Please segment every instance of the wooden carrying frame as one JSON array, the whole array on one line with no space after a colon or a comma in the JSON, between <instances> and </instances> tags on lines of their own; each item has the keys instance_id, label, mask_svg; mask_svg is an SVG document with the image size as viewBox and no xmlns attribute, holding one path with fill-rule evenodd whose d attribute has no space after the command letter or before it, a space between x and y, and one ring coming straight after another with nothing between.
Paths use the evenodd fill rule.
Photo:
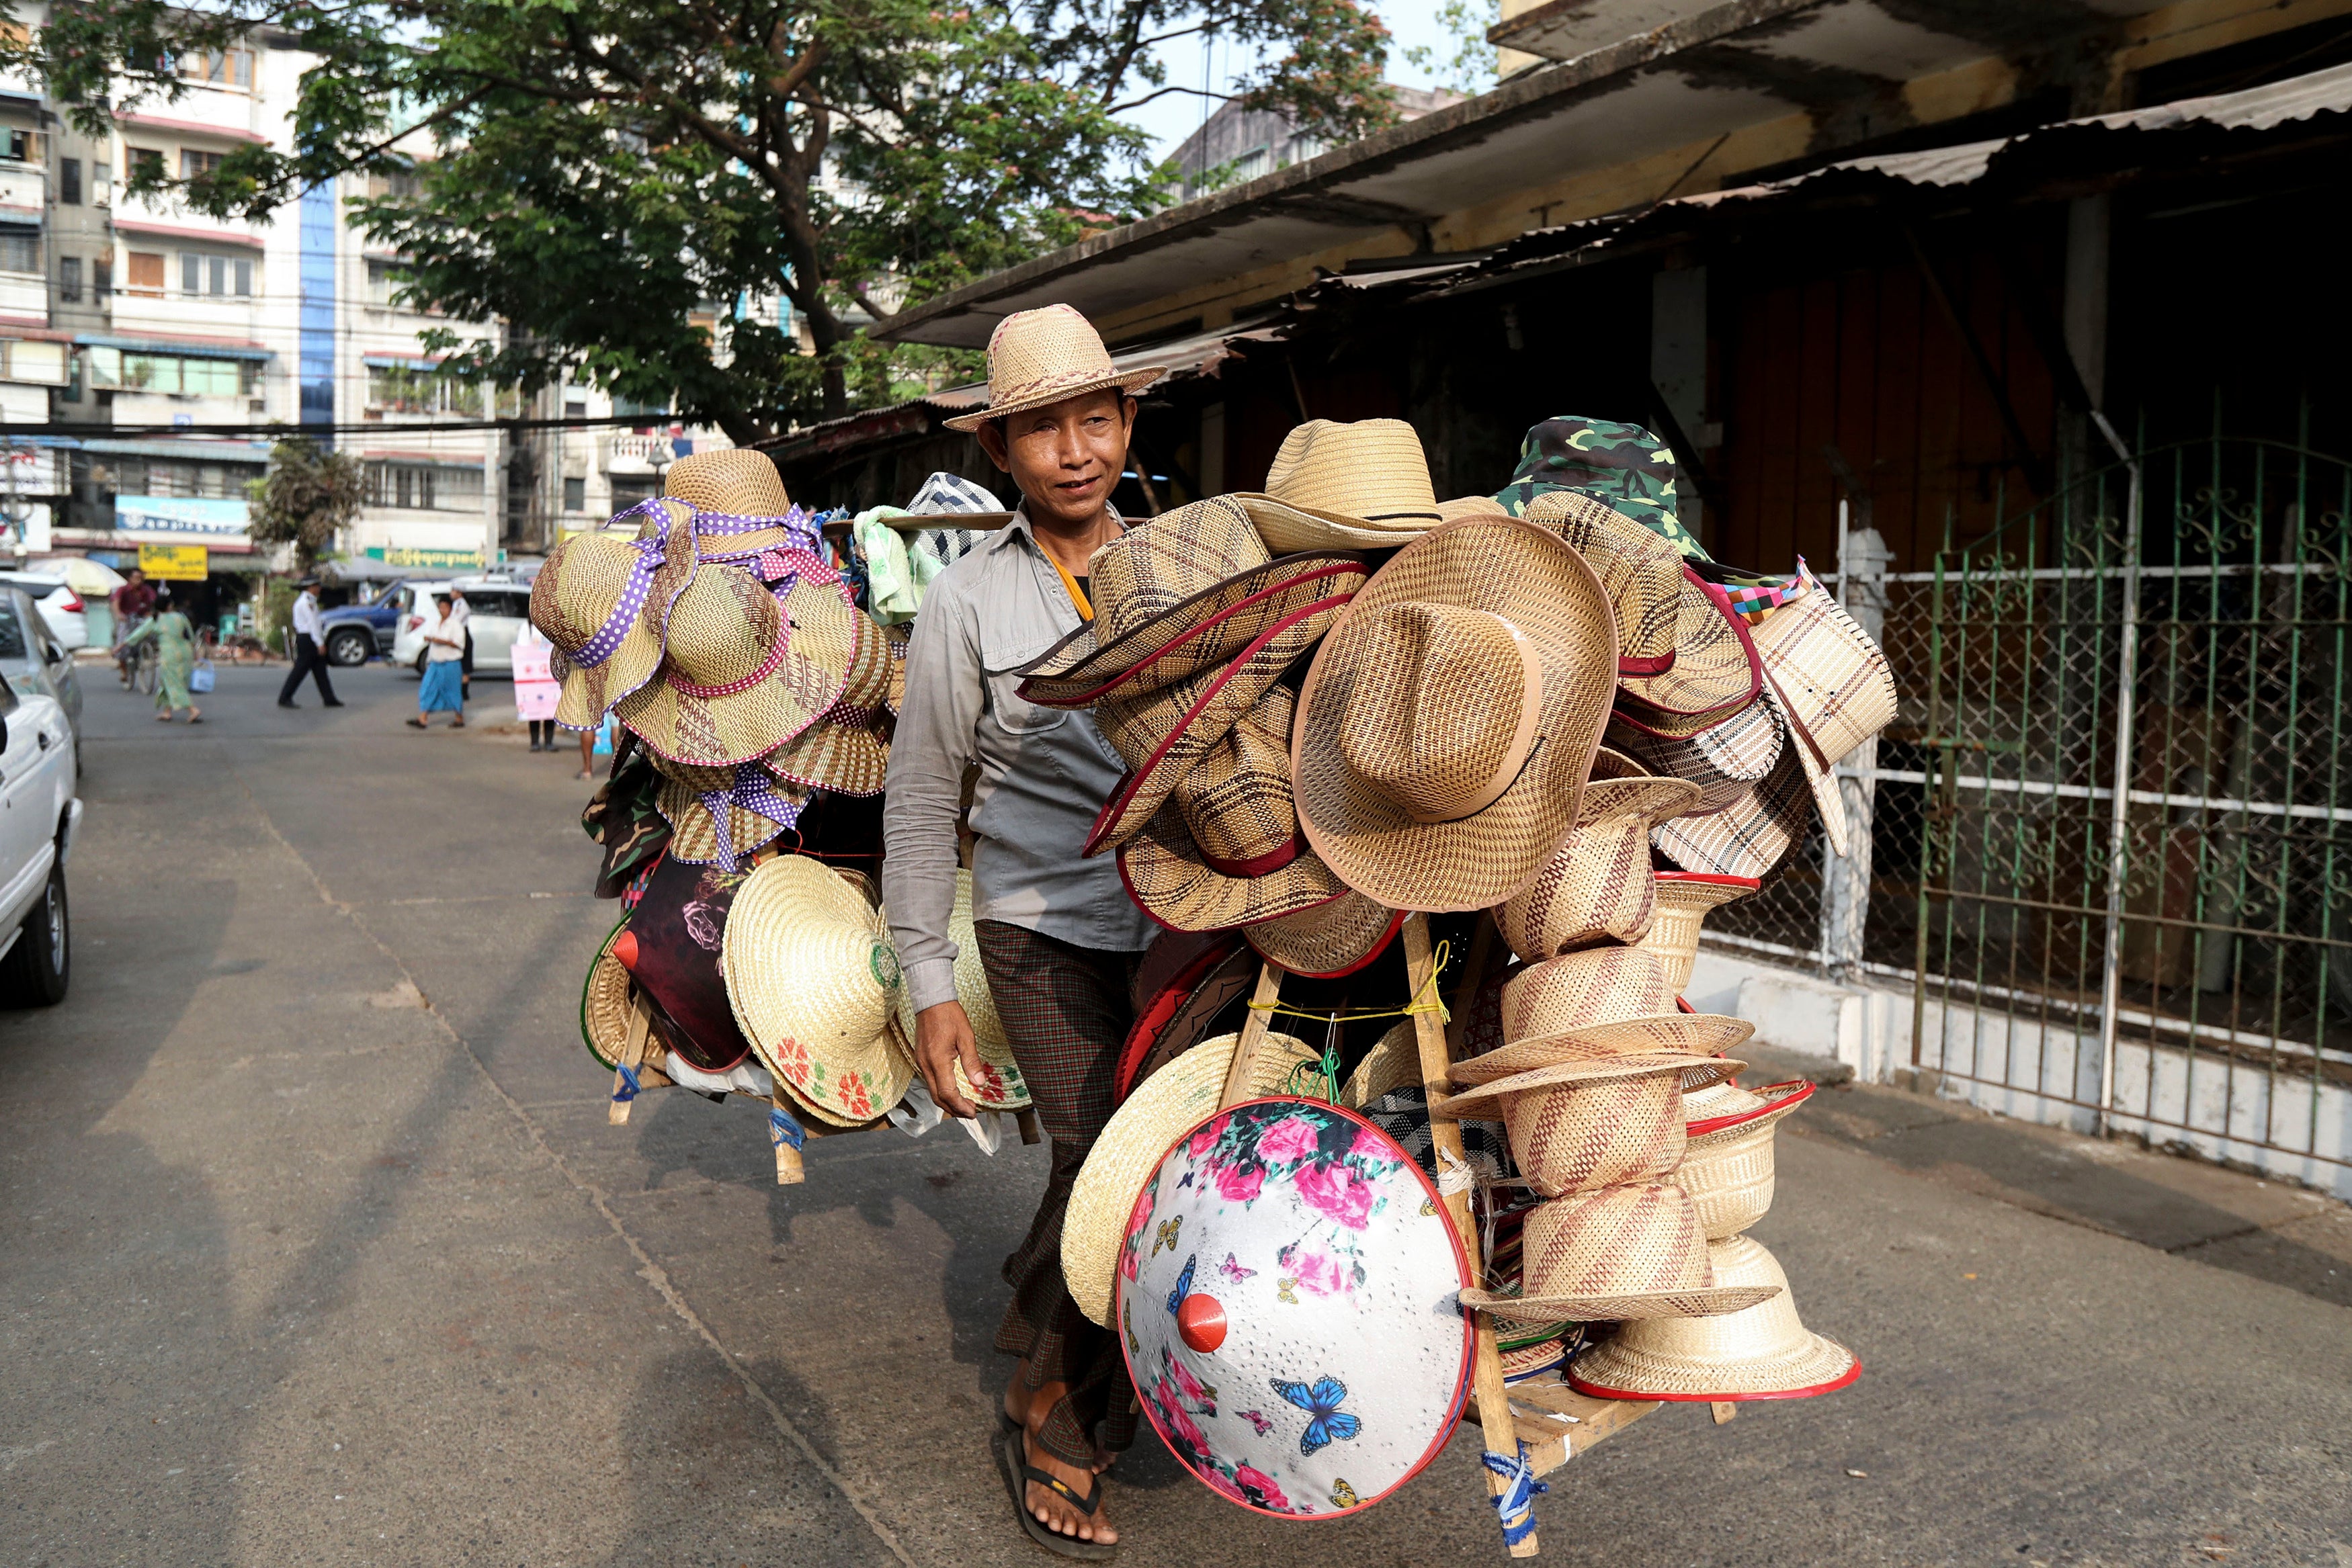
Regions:
<instances>
[{"instance_id":1,"label":"wooden carrying frame","mask_svg":"<svg viewBox=\"0 0 2352 1568\"><path fill-rule=\"evenodd\" d=\"M1519 1485L1521 1473L1529 1483L1658 1408L1659 1401L1600 1400L1577 1393L1564 1384L1528 1385L1507 1393L1492 1317L1476 1310L1471 1400L1465 1412L1482 1427L1487 1496L1496 1506L1510 1556L1531 1557L1539 1552L1532 1518L1532 1493ZM1436 1009L1417 1004L1433 985L1433 957L1426 915L1408 915L1402 927L1423 1083L1430 1109L1432 1141L1441 1170L1465 1166L1459 1121L1446 1108L1451 1058L1446 1030ZM1249 1099L1254 1056L1269 1028L1283 974L1270 963L1263 967L1221 1097L1221 1107ZM1491 919L1482 915L1463 980L1454 992L1453 1013L1461 1019L1498 948ZM1467 1189L1444 1195L1444 1206L1482 1281L1488 1266ZM1715 1419L1727 1421L1732 1406L1717 1406Z\"/></svg>"}]
</instances>

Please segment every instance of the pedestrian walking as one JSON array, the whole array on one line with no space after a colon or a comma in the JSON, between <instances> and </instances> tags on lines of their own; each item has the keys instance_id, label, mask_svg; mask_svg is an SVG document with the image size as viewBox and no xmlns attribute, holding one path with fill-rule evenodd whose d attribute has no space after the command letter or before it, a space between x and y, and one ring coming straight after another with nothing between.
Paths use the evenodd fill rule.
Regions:
<instances>
[{"instance_id":1,"label":"pedestrian walking","mask_svg":"<svg viewBox=\"0 0 2352 1568\"><path fill-rule=\"evenodd\" d=\"M132 674L128 652L131 634L152 613L157 596L155 588L148 582L142 570L134 566L128 570L125 581L110 595L114 628L114 654L120 684L127 691L132 685Z\"/></svg>"},{"instance_id":2,"label":"pedestrian walking","mask_svg":"<svg viewBox=\"0 0 2352 1568\"><path fill-rule=\"evenodd\" d=\"M554 715L560 699L560 687L551 666L552 644L536 626L526 621L519 631L512 647L512 673L517 716L528 726L531 751L559 751Z\"/></svg>"},{"instance_id":3,"label":"pedestrian walking","mask_svg":"<svg viewBox=\"0 0 2352 1568\"><path fill-rule=\"evenodd\" d=\"M470 607L464 595L462 588L453 585L449 592L457 622L462 630L462 652L459 663L462 701L470 702L471 677L474 671L474 644L470 628Z\"/></svg>"},{"instance_id":4,"label":"pedestrian walking","mask_svg":"<svg viewBox=\"0 0 2352 1568\"><path fill-rule=\"evenodd\" d=\"M189 679L197 657L196 633L187 616L169 604L168 599L159 595L151 601L151 611L137 631L125 640L124 647L152 638L160 650L155 719L159 722L170 722L177 709L185 708L190 725L203 722L189 689Z\"/></svg>"},{"instance_id":5,"label":"pedestrian walking","mask_svg":"<svg viewBox=\"0 0 2352 1568\"><path fill-rule=\"evenodd\" d=\"M461 669L464 627L453 613L452 595L446 591L435 594L436 619L423 630L428 653L419 690L419 713L404 721L420 731L428 727L428 715L445 711L454 714L450 728L465 727Z\"/></svg>"},{"instance_id":6,"label":"pedestrian walking","mask_svg":"<svg viewBox=\"0 0 2352 1568\"><path fill-rule=\"evenodd\" d=\"M316 579L306 579L299 582L291 614L295 648L295 662L278 694L277 703L282 709L298 707L293 698L307 674L314 679L323 706L332 707L345 706L335 695L319 642L320 624Z\"/></svg>"},{"instance_id":7,"label":"pedestrian walking","mask_svg":"<svg viewBox=\"0 0 2352 1568\"><path fill-rule=\"evenodd\" d=\"M1020 1498L1024 1531L1059 1555L1107 1560L1118 1535L1102 1513L1100 1472L1134 1438L1139 1415L1117 1335L1091 1322L1070 1293L1060 1265L1063 1219L1079 1168L1112 1112L1115 1066L1131 1022L1130 976L1154 929L1124 890L1114 856L1082 857L1081 849L1126 768L1087 714L1034 706L1018 695L1014 668L1089 622L1088 558L1125 530L1109 497L1123 471L1138 404L1131 392L1159 372L1116 370L1093 327L1066 305L1007 317L990 343L990 408L950 423L972 432L1024 497L1010 523L934 578L913 627L904 700L887 767L884 892L915 1009L918 1061L934 1100L960 1117L975 1111L953 1078L958 1060L975 1081L982 1071L972 1026L958 998L950 917L956 895L960 806L967 768L978 768L971 810L974 936L998 1012L1052 1145L1051 1176L1025 1239L1003 1267L1013 1295L993 1339L996 1350L1018 1358L1004 1397L1000 1466Z\"/></svg>"}]
</instances>

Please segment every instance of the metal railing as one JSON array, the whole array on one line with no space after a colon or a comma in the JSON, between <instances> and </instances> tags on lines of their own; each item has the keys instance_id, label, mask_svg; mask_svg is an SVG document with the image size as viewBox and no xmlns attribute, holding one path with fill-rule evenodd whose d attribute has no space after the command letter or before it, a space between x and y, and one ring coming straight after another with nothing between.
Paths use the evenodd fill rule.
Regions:
<instances>
[{"instance_id":1,"label":"metal railing","mask_svg":"<svg viewBox=\"0 0 2352 1568\"><path fill-rule=\"evenodd\" d=\"M2352 695L2352 465L2296 442L2214 436L2147 446L1967 540L1947 534L1929 570L1885 574L1868 556L1843 561L1842 598L1880 634L1904 698L1898 721L1843 768L1850 808L1870 823L1845 858L1827 856L1817 828L1755 898L1728 906L1710 922L1709 943L1842 975L1898 977L1913 990L1911 1061L1979 1092L2023 1094L2079 1111L2084 1120L2228 1158L2269 1150L2340 1168L2352 1156L2352 786L2344 752Z\"/></svg>"}]
</instances>

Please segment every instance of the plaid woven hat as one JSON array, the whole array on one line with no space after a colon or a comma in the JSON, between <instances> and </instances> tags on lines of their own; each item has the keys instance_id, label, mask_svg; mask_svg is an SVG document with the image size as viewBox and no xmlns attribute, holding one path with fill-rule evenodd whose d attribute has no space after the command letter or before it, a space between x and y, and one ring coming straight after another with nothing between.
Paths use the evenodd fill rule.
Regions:
<instances>
[{"instance_id":1,"label":"plaid woven hat","mask_svg":"<svg viewBox=\"0 0 2352 1568\"><path fill-rule=\"evenodd\" d=\"M1619 677L1645 678L1671 670L1676 663L1683 559L1668 541L1618 513L1602 501L1580 491L1559 490L1538 497L1523 513L1525 520L1555 530L1588 561L1611 601L1619 631Z\"/></svg>"},{"instance_id":2,"label":"plaid woven hat","mask_svg":"<svg viewBox=\"0 0 2352 1568\"><path fill-rule=\"evenodd\" d=\"M1760 878L1778 865L1801 834L1813 800L1793 744L1789 746L1770 773L1724 810L1704 816L1685 817L1661 825L1653 834L1653 847L1674 864L1685 870L1734 877Z\"/></svg>"},{"instance_id":3,"label":"plaid woven hat","mask_svg":"<svg viewBox=\"0 0 2352 1568\"><path fill-rule=\"evenodd\" d=\"M1656 775L1685 780L1700 791L1687 816L1720 811L1746 796L1779 762L1783 744L1782 731L1769 706L1760 698L1718 724L1683 737L1660 736L1625 722L1622 714L1612 717L1607 732L1608 742Z\"/></svg>"},{"instance_id":4,"label":"plaid woven hat","mask_svg":"<svg viewBox=\"0 0 2352 1568\"><path fill-rule=\"evenodd\" d=\"M864 617L845 601L837 588L796 576L787 589L773 592L749 571L728 565L701 570L670 608L662 674L615 706L620 720L655 752L677 761L709 767L758 759L802 732L840 698L858 647Z\"/></svg>"},{"instance_id":5,"label":"plaid woven hat","mask_svg":"<svg viewBox=\"0 0 2352 1568\"><path fill-rule=\"evenodd\" d=\"M1706 553L1677 518L1675 459L1670 448L1642 426L1579 416L1555 416L1531 428L1523 441L1519 463L1511 482L1496 497L1510 515L1522 516L1542 496L1564 490L1592 496L1668 541L1689 559L1706 560Z\"/></svg>"},{"instance_id":6,"label":"plaid woven hat","mask_svg":"<svg viewBox=\"0 0 2352 1568\"><path fill-rule=\"evenodd\" d=\"M1305 682L1292 747L1292 771L1302 825L1309 843L1349 886L1392 909L1457 911L1492 907L1528 883L1571 831L1609 706L1616 652L1614 617L1592 570L1553 532L1506 517L1469 517L1444 525L1399 552L1358 594L1317 653Z\"/></svg>"},{"instance_id":7,"label":"plaid woven hat","mask_svg":"<svg viewBox=\"0 0 2352 1568\"><path fill-rule=\"evenodd\" d=\"M907 548L910 557L927 553L930 558L931 575L975 548L989 528L1009 522L1013 515L992 491L959 475L934 471L907 504L905 516L893 521L908 529ZM930 526L967 518L972 526L963 528Z\"/></svg>"},{"instance_id":8,"label":"plaid woven hat","mask_svg":"<svg viewBox=\"0 0 2352 1568\"><path fill-rule=\"evenodd\" d=\"M1319 632L1368 575L1360 557L1338 551L1272 559L1240 503L1222 496L1181 507L1132 528L1095 552L1088 565L1089 594L1096 616L1021 669L1023 698L1048 706L1081 707L1108 699L1129 702L1232 661L1268 629L1314 605L1306 625Z\"/></svg>"},{"instance_id":9,"label":"plaid woven hat","mask_svg":"<svg viewBox=\"0 0 2352 1568\"><path fill-rule=\"evenodd\" d=\"M1286 434L1269 468L1265 491L1234 494L1271 550L1276 553L1321 549L1379 549L1404 545L1446 519L1434 495L1422 441L1410 423L1391 418L1347 423L1309 419Z\"/></svg>"},{"instance_id":10,"label":"plaid woven hat","mask_svg":"<svg viewBox=\"0 0 2352 1568\"><path fill-rule=\"evenodd\" d=\"M1117 851L1120 875L1135 903L1155 922L1175 930L1213 931L1295 913L1329 902L1346 886L1306 845L1298 828L1289 776L1289 745L1297 695L1280 684L1267 691L1183 778L1142 832Z\"/></svg>"},{"instance_id":11,"label":"plaid woven hat","mask_svg":"<svg viewBox=\"0 0 2352 1568\"><path fill-rule=\"evenodd\" d=\"M698 560L688 506L653 501L616 515L605 528L566 538L551 553L532 583L530 620L558 651L562 682L556 721L572 729L596 729L612 706L646 685L662 664L664 622L671 604L695 575ZM635 536L611 526L642 518Z\"/></svg>"},{"instance_id":12,"label":"plaid woven hat","mask_svg":"<svg viewBox=\"0 0 2352 1568\"><path fill-rule=\"evenodd\" d=\"M1834 765L1891 722L1898 707L1897 691L1883 652L1811 575L1801 557L1798 569L1805 590L1766 618L1753 635L1790 741L1819 810L1832 851L1843 856L1846 849L1846 819Z\"/></svg>"},{"instance_id":13,"label":"plaid woven hat","mask_svg":"<svg viewBox=\"0 0 2352 1568\"><path fill-rule=\"evenodd\" d=\"M1661 736L1687 736L1725 721L1755 700L1762 682L1761 665L1747 622L1734 612L1725 591L1685 565L1675 603L1675 657L1669 667L1654 674L1623 677L1617 713L1626 723Z\"/></svg>"},{"instance_id":14,"label":"plaid woven hat","mask_svg":"<svg viewBox=\"0 0 2352 1568\"><path fill-rule=\"evenodd\" d=\"M1309 978L1338 978L1359 971L1381 956L1402 927L1404 912L1387 908L1354 891L1344 891L1333 900L1303 911L1239 927L1249 946L1266 961L1288 974Z\"/></svg>"},{"instance_id":15,"label":"plaid woven hat","mask_svg":"<svg viewBox=\"0 0 2352 1568\"><path fill-rule=\"evenodd\" d=\"M1125 392L1139 391L1165 374L1165 366L1143 366L1121 371L1114 363L1096 329L1074 307L1059 303L1008 315L993 329L987 350L989 402L983 410L943 421L948 429L969 433L999 417L1047 405L1091 392L1114 388Z\"/></svg>"}]
</instances>

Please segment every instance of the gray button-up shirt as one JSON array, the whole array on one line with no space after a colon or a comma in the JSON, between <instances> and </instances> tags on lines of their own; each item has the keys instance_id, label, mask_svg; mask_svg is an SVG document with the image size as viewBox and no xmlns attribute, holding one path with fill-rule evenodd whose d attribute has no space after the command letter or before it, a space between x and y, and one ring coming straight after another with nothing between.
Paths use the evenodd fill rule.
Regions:
<instances>
[{"instance_id":1,"label":"gray button-up shirt","mask_svg":"<svg viewBox=\"0 0 2352 1568\"><path fill-rule=\"evenodd\" d=\"M957 822L964 772L978 767L970 825L974 833L974 914L1097 950L1133 951L1148 946L1155 929L1125 892L1111 852L1083 860L1078 852L1125 768L1087 712L1031 705L1017 695L1018 670L1076 628L1080 620L1055 566L1035 541L1024 507L1009 524L941 572L926 591L908 650L906 690L887 766L883 891L913 1004L918 1010L957 998L953 971L958 948L948 934L958 859Z\"/></svg>"}]
</instances>

